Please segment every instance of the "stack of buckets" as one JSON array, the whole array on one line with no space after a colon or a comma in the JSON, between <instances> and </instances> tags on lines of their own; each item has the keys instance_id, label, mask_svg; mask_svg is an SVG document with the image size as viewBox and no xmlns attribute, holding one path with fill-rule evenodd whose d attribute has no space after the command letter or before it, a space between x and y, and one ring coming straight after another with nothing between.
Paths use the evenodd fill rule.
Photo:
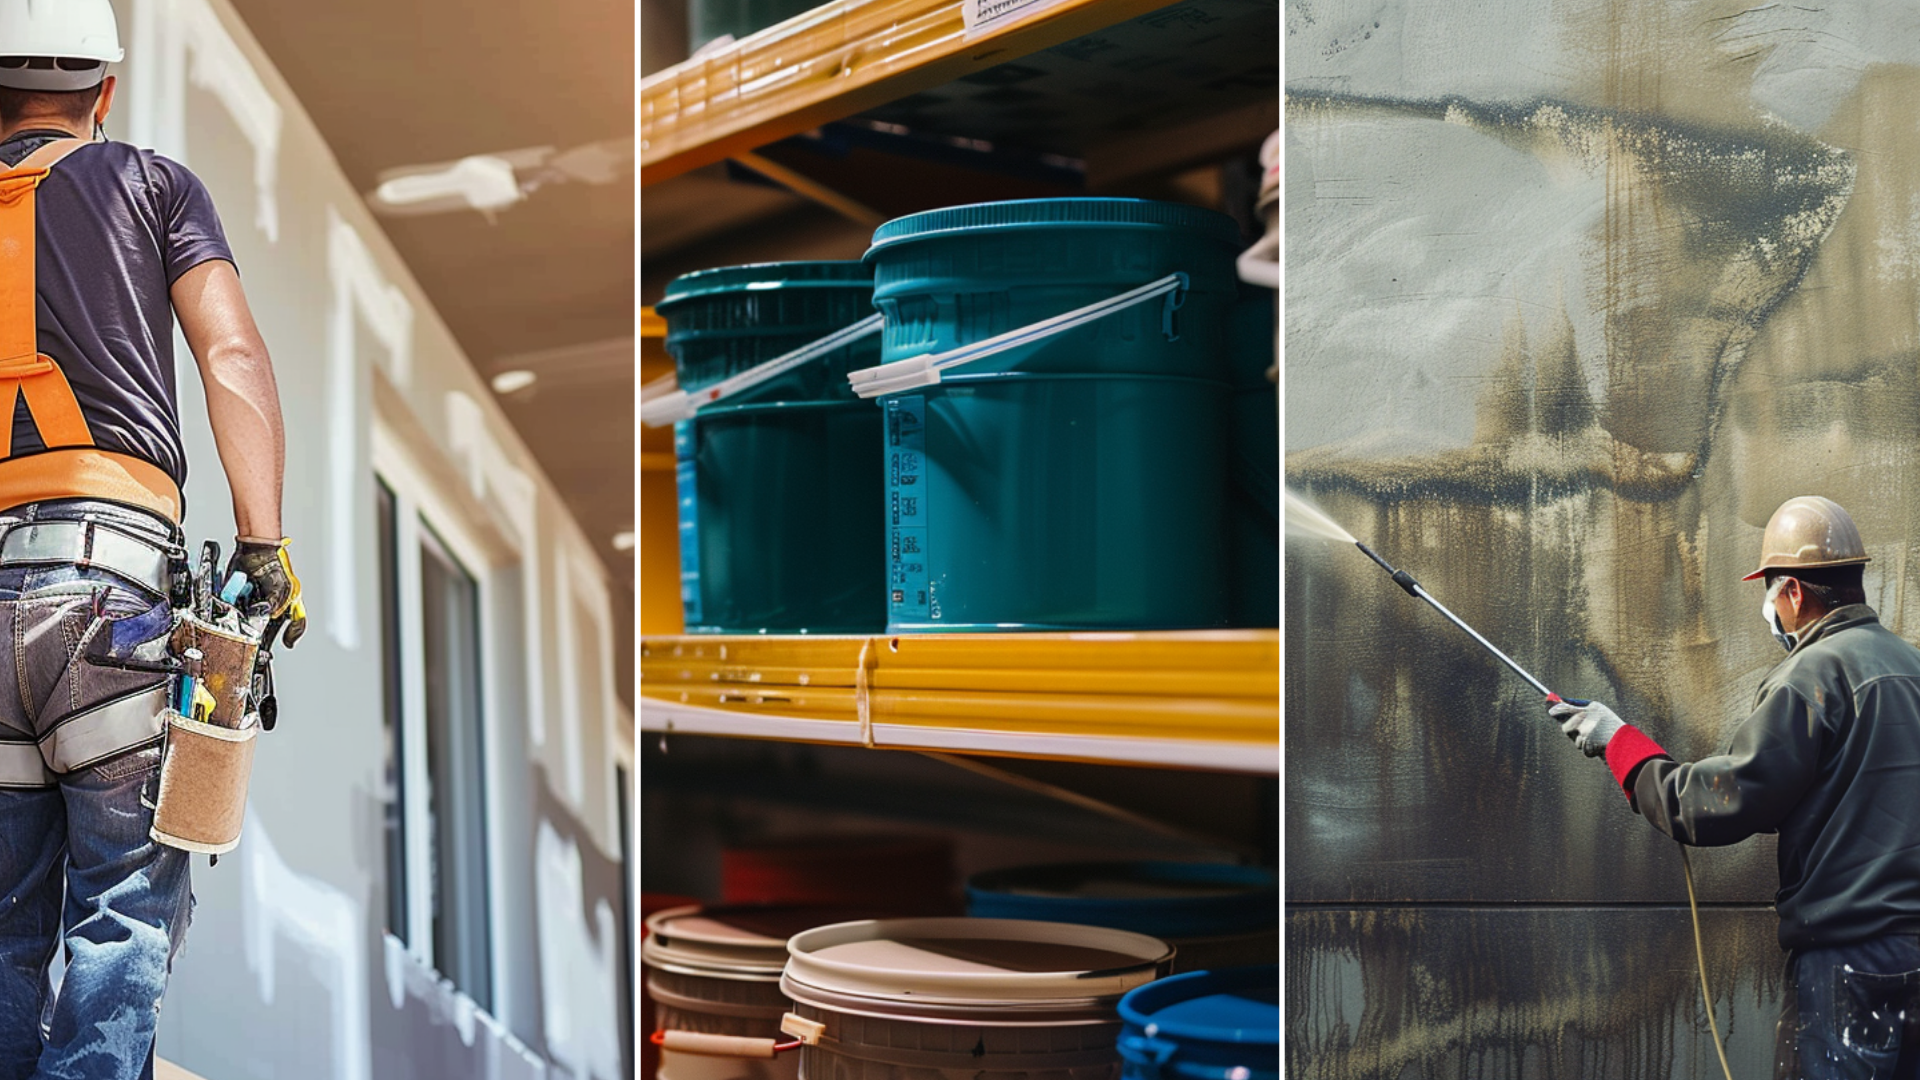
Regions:
<instances>
[{"instance_id":1,"label":"stack of buckets","mask_svg":"<svg viewBox=\"0 0 1920 1080\"><path fill-rule=\"evenodd\" d=\"M1278 1075L1278 968L1271 966L1166 976L1175 950L1159 938L1110 928L1008 919L932 918L827 922L778 936L805 923L806 909L736 910L690 907L655 914L644 952L655 1010L650 1038L663 1049L659 1080L1114 1080L1267 1080Z\"/></svg>"},{"instance_id":2,"label":"stack of buckets","mask_svg":"<svg viewBox=\"0 0 1920 1080\"><path fill-rule=\"evenodd\" d=\"M1205 209L1143 200L1078 198L993 203L916 213L881 225L862 263L789 263L720 268L676 278L659 305L682 390L697 391L881 312L885 330L701 410L676 428L682 522L683 595L689 632L740 633L1177 629L1276 624L1277 503L1270 336L1244 332L1271 318L1271 295L1242 304L1233 264L1240 237L1231 218ZM1016 342L927 383L858 399L847 376L1012 334ZM1057 332L1019 332L1158 282L1163 291Z\"/></svg>"}]
</instances>

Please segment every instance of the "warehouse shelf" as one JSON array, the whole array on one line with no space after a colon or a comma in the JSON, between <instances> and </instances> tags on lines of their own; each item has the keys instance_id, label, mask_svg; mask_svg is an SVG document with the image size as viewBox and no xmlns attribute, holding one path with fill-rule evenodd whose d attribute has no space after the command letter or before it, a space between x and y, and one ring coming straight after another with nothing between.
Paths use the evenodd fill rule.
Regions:
<instances>
[{"instance_id":1,"label":"warehouse shelf","mask_svg":"<svg viewBox=\"0 0 1920 1080\"><path fill-rule=\"evenodd\" d=\"M642 185L650 184L987 69L1167 6L1172 0L1060 0L1024 19L968 39L961 2L954 0L833 0L810 12L648 77L640 86L640 155Z\"/></svg>"},{"instance_id":2,"label":"warehouse shelf","mask_svg":"<svg viewBox=\"0 0 1920 1080\"><path fill-rule=\"evenodd\" d=\"M640 682L642 730L926 750L1274 773L1278 766L1278 632L1271 630L1240 631L846 637L701 635L642 638Z\"/></svg>"}]
</instances>

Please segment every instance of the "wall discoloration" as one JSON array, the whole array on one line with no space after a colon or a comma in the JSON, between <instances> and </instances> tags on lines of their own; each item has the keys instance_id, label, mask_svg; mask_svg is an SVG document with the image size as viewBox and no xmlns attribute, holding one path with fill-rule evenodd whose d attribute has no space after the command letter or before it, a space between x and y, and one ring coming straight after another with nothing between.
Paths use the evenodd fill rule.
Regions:
<instances>
[{"instance_id":1,"label":"wall discoloration","mask_svg":"<svg viewBox=\"0 0 1920 1080\"><path fill-rule=\"evenodd\" d=\"M1749 710L1758 680L1781 656L1759 617L1759 587L1743 583L1768 515L1792 494L1825 493L1854 512L1870 550L1868 597L1896 630L1915 624L1920 485L1913 420L1920 398L1920 72L1920 36L1910 4L1853 0L1816 16L1778 5L1594 0L1548 5L1297 1L1288 4L1286 465L1289 483L1560 692L1603 699L1684 759L1715 753ZM1643 938L1557 936L1625 914L1591 905L1685 904L1674 846L1631 814L1603 768L1570 750L1530 689L1356 554L1326 542L1290 540L1286 556L1288 895L1294 911L1310 993L1289 995L1289 1038L1322 1075L1695 1075L1710 1064L1688 963L1684 909L1663 908ZM1763 1075L1780 960L1766 910L1750 911L1718 981L1769 1023L1732 1036ZM1768 904L1777 883L1770 839L1696 854L1703 899ZM1433 936L1438 902L1567 904L1533 920ZM1551 1012L1561 967L1624 996L1588 1028ZM1409 905L1402 930L1340 904ZM1654 993L1621 973L1651 961L1673 976ZM1344 964L1361 964L1376 989L1345 1003ZM1427 957L1423 975L1383 966L1382 955ZM1472 993L1491 969L1517 996ZM1337 1012L1351 1028L1337 1039L1318 1024ZM1418 974L1432 994L1398 994Z\"/></svg>"},{"instance_id":2,"label":"wall discoloration","mask_svg":"<svg viewBox=\"0 0 1920 1080\"><path fill-rule=\"evenodd\" d=\"M1489 1080L1534 1076L1642 1080L1718 1075L1695 971L1677 960L1694 949L1684 908L1591 911L1468 909L1428 910L1410 908L1296 912L1287 921L1285 958L1290 1018L1286 1052L1289 1074L1334 1080L1351 1077L1466 1076ZM1736 1076L1769 1076L1782 967L1773 943L1770 911L1718 908L1702 914L1716 1018L1732 1044L1728 1056Z\"/></svg>"}]
</instances>

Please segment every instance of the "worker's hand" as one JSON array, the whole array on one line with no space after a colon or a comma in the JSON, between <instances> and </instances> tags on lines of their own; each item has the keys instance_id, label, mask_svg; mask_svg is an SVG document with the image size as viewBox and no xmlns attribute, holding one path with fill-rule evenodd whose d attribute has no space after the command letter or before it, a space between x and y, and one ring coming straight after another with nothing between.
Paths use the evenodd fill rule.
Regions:
<instances>
[{"instance_id":1,"label":"worker's hand","mask_svg":"<svg viewBox=\"0 0 1920 1080\"><path fill-rule=\"evenodd\" d=\"M289 649L303 636L306 628L306 615L301 597L301 585L292 568L288 551L289 539L275 541L240 536L227 568L227 578L237 571L245 575L250 587L243 606L251 617L266 617L269 621L285 617L286 625L282 640Z\"/></svg>"},{"instance_id":2,"label":"worker's hand","mask_svg":"<svg viewBox=\"0 0 1920 1080\"><path fill-rule=\"evenodd\" d=\"M1550 716L1563 720L1562 730L1587 757L1603 756L1607 744L1624 723L1609 707L1597 701L1576 705L1564 701L1548 709Z\"/></svg>"}]
</instances>

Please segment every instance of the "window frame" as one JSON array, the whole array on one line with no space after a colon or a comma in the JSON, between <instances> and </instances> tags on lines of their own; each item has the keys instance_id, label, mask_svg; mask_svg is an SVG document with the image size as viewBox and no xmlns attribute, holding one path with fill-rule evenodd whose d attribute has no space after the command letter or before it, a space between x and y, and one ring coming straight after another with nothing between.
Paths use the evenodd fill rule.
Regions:
<instances>
[{"instance_id":1,"label":"window frame","mask_svg":"<svg viewBox=\"0 0 1920 1080\"><path fill-rule=\"evenodd\" d=\"M485 843L489 998L484 1010L496 1018L508 1014L511 984L504 966L509 947L502 912L507 890L502 875L510 857L502 827L502 691L497 661L502 646L495 574L513 566L516 560L499 552L513 546L483 535L394 433L376 419L371 433L373 477L393 495L397 597L412 599L399 605L403 803L408 919L405 952L444 978L432 943L432 857L428 796L431 786L427 757L422 551L428 533L475 583L478 627L482 797Z\"/></svg>"}]
</instances>

